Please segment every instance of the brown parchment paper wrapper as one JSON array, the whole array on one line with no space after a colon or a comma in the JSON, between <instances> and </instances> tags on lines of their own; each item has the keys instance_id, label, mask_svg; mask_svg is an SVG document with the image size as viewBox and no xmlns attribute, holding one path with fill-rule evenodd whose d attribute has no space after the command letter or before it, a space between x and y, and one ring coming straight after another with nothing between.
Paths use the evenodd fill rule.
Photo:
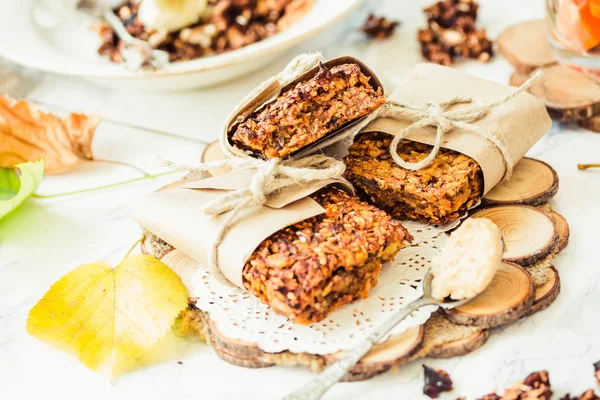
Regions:
<instances>
[{"instance_id":1,"label":"brown parchment paper wrapper","mask_svg":"<svg viewBox=\"0 0 600 400\"><path fill-rule=\"evenodd\" d=\"M242 188L252 177L255 171L243 170L216 177L192 182L177 188L156 192L144 197L134 208L133 219L144 228L205 266L209 266L209 260L217 230L222 224L227 214L212 216L204 214L201 210L202 205L221 196L227 191ZM245 263L260 243L274 233L290 225L320 214L325 211L318 203L308 196L326 186L335 185L353 194L352 186L343 179L337 180L332 179L283 189L269 198L266 204L256 211L234 221L218 248L218 268L225 278L238 287L243 288L242 274Z\"/></svg>"},{"instance_id":2,"label":"brown parchment paper wrapper","mask_svg":"<svg viewBox=\"0 0 600 400\"><path fill-rule=\"evenodd\" d=\"M416 65L408 79L395 90L388 99L415 106L423 106L427 103L440 103L456 96L470 97L488 103L497 101L515 91L512 87L477 78L454 69L433 64L422 64ZM487 116L473 123L476 130L493 134L504 143L511 157L514 166L526 153L551 127L551 120L543 103L528 93L522 93L506 103L492 109ZM502 153L489 141L480 135L456 128L444 136L442 147L460 152L473 158L481 167L484 178L484 194L493 188L505 176L506 166ZM378 118L361 132L379 131L394 135L410 125L412 121L387 118ZM436 129L431 126L416 131L409 135L407 139L432 145L435 143Z\"/></svg>"},{"instance_id":3,"label":"brown parchment paper wrapper","mask_svg":"<svg viewBox=\"0 0 600 400\"><path fill-rule=\"evenodd\" d=\"M283 86L277 81L274 81L253 99L244 104L239 105L232 113L229 117L221 134L220 142L226 155L234 153L243 153L244 156L257 158L260 157L247 150L237 149L230 139L239 124L238 119L240 117L246 119L265 104L276 98L280 94L294 87L297 83L309 80L319 72L320 68L318 65L302 75L287 85ZM304 148L289 156L288 158L299 158L319 150L347 137L353 132L353 128L366 118L368 115L360 118L327 135L314 143ZM345 56L328 61L322 64L330 69L336 66L344 64L353 63L358 65L365 76L370 77L370 83L376 90L383 87L380 81L371 69L359 60L349 56Z\"/></svg>"}]
</instances>

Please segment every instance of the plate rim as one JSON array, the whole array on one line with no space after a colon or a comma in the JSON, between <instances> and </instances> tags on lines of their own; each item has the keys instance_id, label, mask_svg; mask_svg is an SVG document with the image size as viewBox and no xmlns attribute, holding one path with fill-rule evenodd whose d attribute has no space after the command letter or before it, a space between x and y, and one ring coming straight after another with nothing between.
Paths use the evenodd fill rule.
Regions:
<instances>
[{"instance_id":1,"label":"plate rim","mask_svg":"<svg viewBox=\"0 0 600 400\"><path fill-rule=\"evenodd\" d=\"M259 42L254 43L243 48L214 56L179 62L177 64L181 69L175 71L171 70L143 71L129 71L124 67L118 70L112 70L108 73L99 73L96 69L90 72L82 68L67 70L56 64L49 64L39 61L28 55L5 48L0 45L0 56L19 65L45 72L74 77L114 80L141 80L145 79L175 77L209 72L217 69L231 67L247 60L270 56L274 53L284 51L299 44L336 24L358 9L367 0L346 0L349 4L342 10L333 15L321 24L311 29L300 32L287 38L282 41L269 44L268 40L278 37L277 35ZM296 23L301 24L306 20L306 16ZM214 58L224 56L222 61ZM30 2L27 7L31 6Z\"/></svg>"}]
</instances>

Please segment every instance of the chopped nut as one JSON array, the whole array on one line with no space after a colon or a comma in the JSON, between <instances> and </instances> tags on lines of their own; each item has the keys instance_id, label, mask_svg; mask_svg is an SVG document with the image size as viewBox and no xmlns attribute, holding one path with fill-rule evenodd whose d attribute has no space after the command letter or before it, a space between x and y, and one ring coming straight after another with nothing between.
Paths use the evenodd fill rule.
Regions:
<instances>
[{"instance_id":1,"label":"chopped nut","mask_svg":"<svg viewBox=\"0 0 600 400\"><path fill-rule=\"evenodd\" d=\"M370 14L361 30L371 38L382 40L388 38L394 34L395 30L399 25L399 22L387 20L385 17L379 17L373 14Z\"/></svg>"},{"instance_id":2,"label":"chopped nut","mask_svg":"<svg viewBox=\"0 0 600 400\"><path fill-rule=\"evenodd\" d=\"M453 390L453 383L448 373L440 369L435 370L423 364L424 372L424 384L423 393L433 399L438 398L442 392L448 392Z\"/></svg>"},{"instance_id":3,"label":"chopped nut","mask_svg":"<svg viewBox=\"0 0 600 400\"><path fill-rule=\"evenodd\" d=\"M593 363L594 368L595 378L596 378L597 386L600 387L600 361L599 361L594 364Z\"/></svg>"},{"instance_id":4,"label":"chopped nut","mask_svg":"<svg viewBox=\"0 0 600 400\"><path fill-rule=\"evenodd\" d=\"M592 389L591 389L578 396L579 397L574 397L569 394L568 394L561 398L561 400L599 400L600 398L595 393Z\"/></svg>"},{"instance_id":5,"label":"chopped nut","mask_svg":"<svg viewBox=\"0 0 600 400\"><path fill-rule=\"evenodd\" d=\"M475 24L479 4L472 0L443 0L423 10L428 18L428 26L418 32L418 39L421 45L421 52L424 58L432 62L448 66L458 59L471 58L484 62L489 61L493 55L492 42L487 39L485 30L477 30Z\"/></svg>"}]
</instances>

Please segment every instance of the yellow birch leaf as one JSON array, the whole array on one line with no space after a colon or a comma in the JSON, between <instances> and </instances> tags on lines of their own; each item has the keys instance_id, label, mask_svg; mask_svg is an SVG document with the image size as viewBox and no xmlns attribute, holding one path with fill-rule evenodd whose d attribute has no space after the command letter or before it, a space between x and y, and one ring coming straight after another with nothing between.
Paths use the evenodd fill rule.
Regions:
<instances>
[{"instance_id":1,"label":"yellow birch leaf","mask_svg":"<svg viewBox=\"0 0 600 400\"><path fill-rule=\"evenodd\" d=\"M133 369L150 349L169 331L177 316L187 307L188 297L186 289L178 275L157 259L146 255L134 255L126 258L114 269L107 262L98 262L81 266L70 272L53 285L40 301L31 309L27 323L27 331L36 338L75 352L82 363L92 370L108 368L112 373Z\"/></svg>"}]
</instances>

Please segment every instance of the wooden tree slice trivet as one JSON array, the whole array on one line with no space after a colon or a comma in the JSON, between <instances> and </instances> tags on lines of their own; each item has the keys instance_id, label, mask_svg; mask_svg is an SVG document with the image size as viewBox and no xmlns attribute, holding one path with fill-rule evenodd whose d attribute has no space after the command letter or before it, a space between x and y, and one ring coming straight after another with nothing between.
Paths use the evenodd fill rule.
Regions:
<instances>
[{"instance_id":1,"label":"wooden tree slice trivet","mask_svg":"<svg viewBox=\"0 0 600 400\"><path fill-rule=\"evenodd\" d=\"M545 203L558 192L559 184L558 176L555 170L547 164L541 161L530 158L523 158L515 165L512 176L508 179L501 182L492 189L482 200L483 205L518 204L537 206Z\"/></svg>"},{"instance_id":2,"label":"wooden tree slice trivet","mask_svg":"<svg viewBox=\"0 0 600 400\"><path fill-rule=\"evenodd\" d=\"M451 342L444 344L433 349L427 356L433 358L452 358L462 356L470 353L478 349L486 343L491 333L491 331L487 329L483 329L467 337Z\"/></svg>"},{"instance_id":3,"label":"wooden tree slice trivet","mask_svg":"<svg viewBox=\"0 0 600 400\"><path fill-rule=\"evenodd\" d=\"M290 352L272 353L267 353L260 349L256 344L226 337L219 330L208 314L191 305L179 318L176 325L176 331L179 335L205 341L213 347L217 356L223 360L234 365L250 368L262 368L275 365L296 366L304 366L316 372L320 371L343 356L342 352L328 355L295 354ZM385 372L409 360L412 355L421 348L425 328L421 326L410 329L403 334L390 336L385 342L376 345L351 372L345 379L346 381L363 380ZM165 249L153 235L149 235L142 244L142 251L160 259L176 249Z\"/></svg>"},{"instance_id":4,"label":"wooden tree slice trivet","mask_svg":"<svg viewBox=\"0 0 600 400\"><path fill-rule=\"evenodd\" d=\"M505 246L503 257L504 261L517 263L522 266L532 265L544 259L555 250L558 242L558 233L554 221L543 211L535 207L519 205L504 205L485 208L472 214L471 218L487 218L493 221L501 230Z\"/></svg>"},{"instance_id":5,"label":"wooden tree slice trivet","mask_svg":"<svg viewBox=\"0 0 600 400\"><path fill-rule=\"evenodd\" d=\"M555 267L552 266L546 269L546 282L536 288L535 298L534 303L530 309L525 313L524 317L532 315L541 311L549 307L557 297L560 292L561 286L559 274Z\"/></svg>"},{"instance_id":6,"label":"wooden tree slice trivet","mask_svg":"<svg viewBox=\"0 0 600 400\"><path fill-rule=\"evenodd\" d=\"M527 74L539 67L545 66L556 63L551 47L547 39L546 22L543 20L531 20L518 23L509 27L499 35L496 41L499 53L507 59L515 68L518 73Z\"/></svg>"},{"instance_id":7,"label":"wooden tree slice trivet","mask_svg":"<svg viewBox=\"0 0 600 400\"><path fill-rule=\"evenodd\" d=\"M542 77L530 87L529 92L544 102L552 119L563 121L575 121L586 120L600 114L600 83L594 79L576 71L567 66L557 64L539 68L543 73ZM511 86L517 86L525 82L533 73L523 74L516 72L510 78Z\"/></svg>"},{"instance_id":8,"label":"wooden tree slice trivet","mask_svg":"<svg viewBox=\"0 0 600 400\"><path fill-rule=\"evenodd\" d=\"M560 252L565 248L566 248L569 242L570 236L570 228L568 223L566 219L560 214L552 210L549 214L553 220L555 224L558 234L559 238L558 243L558 252Z\"/></svg>"},{"instance_id":9,"label":"wooden tree slice trivet","mask_svg":"<svg viewBox=\"0 0 600 400\"><path fill-rule=\"evenodd\" d=\"M206 146L201 157L201 162L205 163L222 160L226 158L222 150L219 142L215 141ZM223 167L207 171L210 176L222 175L232 170L228 167Z\"/></svg>"},{"instance_id":10,"label":"wooden tree slice trivet","mask_svg":"<svg viewBox=\"0 0 600 400\"><path fill-rule=\"evenodd\" d=\"M485 291L469 302L459 307L446 311L449 320L458 324L479 326L489 328L513 322L525 314L534 303L535 295L535 288L533 280L527 271L517 264L504 262L497 272L492 281Z\"/></svg>"}]
</instances>

